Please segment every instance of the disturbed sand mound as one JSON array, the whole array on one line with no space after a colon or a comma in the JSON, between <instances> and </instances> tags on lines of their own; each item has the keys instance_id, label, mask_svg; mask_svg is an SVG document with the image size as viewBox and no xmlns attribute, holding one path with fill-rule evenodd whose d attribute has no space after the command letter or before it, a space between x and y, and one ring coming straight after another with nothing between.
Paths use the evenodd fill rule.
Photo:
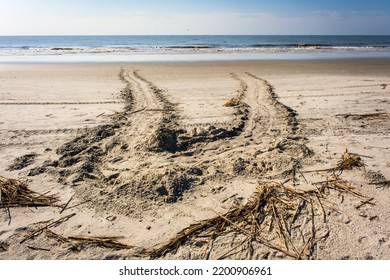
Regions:
<instances>
[{"instance_id":1,"label":"disturbed sand mound","mask_svg":"<svg viewBox=\"0 0 390 280\"><path fill-rule=\"evenodd\" d=\"M174 152L178 149L177 144L177 131L173 129L171 129L165 126L161 126L151 135L146 144L147 149L151 151L160 152L166 151L169 152Z\"/></svg>"}]
</instances>

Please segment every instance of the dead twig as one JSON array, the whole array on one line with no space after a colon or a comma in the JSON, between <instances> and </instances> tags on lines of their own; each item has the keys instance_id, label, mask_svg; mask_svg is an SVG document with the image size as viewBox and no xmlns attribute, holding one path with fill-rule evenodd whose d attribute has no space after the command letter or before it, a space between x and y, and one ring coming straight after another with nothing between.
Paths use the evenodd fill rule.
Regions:
<instances>
[{"instance_id":1,"label":"dead twig","mask_svg":"<svg viewBox=\"0 0 390 280\"><path fill-rule=\"evenodd\" d=\"M75 196L72 196L67 202L61 210L60 213L61 215L63 213L73 198Z\"/></svg>"},{"instance_id":2,"label":"dead twig","mask_svg":"<svg viewBox=\"0 0 390 280\"><path fill-rule=\"evenodd\" d=\"M361 202L359 205L355 206L356 209L359 209L363 206L367 204L374 205L375 205L375 204L371 202L375 199L372 197L370 198L369 198Z\"/></svg>"},{"instance_id":3,"label":"dead twig","mask_svg":"<svg viewBox=\"0 0 390 280\"><path fill-rule=\"evenodd\" d=\"M129 115L133 114L146 110L147 107L144 107L144 108L134 111L126 113L123 114L125 115Z\"/></svg>"},{"instance_id":4,"label":"dead twig","mask_svg":"<svg viewBox=\"0 0 390 280\"><path fill-rule=\"evenodd\" d=\"M93 237L73 236L69 236L68 239L70 240L74 240L83 244L93 244L104 247L108 248L121 249L131 249L135 247L118 241L116 240L121 238L123 237L108 237L104 236L100 237Z\"/></svg>"},{"instance_id":5,"label":"dead twig","mask_svg":"<svg viewBox=\"0 0 390 280\"><path fill-rule=\"evenodd\" d=\"M324 209L323 205L319 197L318 196L317 194L316 196L316 200L317 198L318 203L320 206L322 211L323 217L323 222L326 223L326 213Z\"/></svg>"},{"instance_id":6,"label":"dead twig","mask_svg":"<svg viewBox=\"0 0 390 280\"><path fill-rule=\"evenodd\" d=\"M41 248L32 246L28 246L26 247L32 250L37 250L46 251L50 251L50 249L45 248Z\"/></svg>"},{"instance_id":7,"label":"dead twig","mask_svg":"<svg viewBox=\"0 0 390 280\"><path fill-rule=\"evenodd\" d=\"M303 178L307 184L309 184L307 180L299 168L295 169L298 171Z\"/></svg>"},{"instance_id":8,"label":"dead twig","mask_svg":"<svg viewBox=\"0 0 390 280\"><path fill-rule=\"evenodd\" d=\"M67 208L68 210L74 208L78 207L79 206L89 202L93 200L89 199L87 200L82 202Z\"/></svg>"},{"instance_id":9,"label":"dead twig","mask_svg":"<svg viewBox=\"0 0 390 280\"><path fill-rule=\"evenodd\" d=\"M68 215L57 220L47 225L36 230L21 241L20 240L20 244L21 244L28 240L37 236L45 230L51 227L56 227L64 222L65 222L77 214L75 213Z\"/></svg>"},{"instance_id":10,"label":"dead twig","mask_svg":"<svg viewBox=\"0 0 390 280\"><path fill-rule=\"evenodd\" d=\"M300 172L305 173L309 173L322 172L329 171L329 172L334 170L334 168L325 168L323 169L307 170L303 170Z\"/></svg>"},{"instance_id":11,"label":"dead twig","mask_svg":"<svg viewBox=\"0 0 390 280\"><path fill-rule=\"evenodd\" d=\"M304 209L305 205L305 200L301 199L299 203L298 203L296 208L292 217L289 225L290 230L291 232L292 224L294 223L298 216L300 212Z\"/></svg>"}]
</instances>

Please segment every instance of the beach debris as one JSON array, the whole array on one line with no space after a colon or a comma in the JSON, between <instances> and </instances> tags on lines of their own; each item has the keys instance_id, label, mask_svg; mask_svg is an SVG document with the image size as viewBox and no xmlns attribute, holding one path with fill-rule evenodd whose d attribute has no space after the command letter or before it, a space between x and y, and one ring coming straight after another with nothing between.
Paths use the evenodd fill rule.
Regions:
<instances>
[{"instance_id":1,"label":"beach debris","mask_svg":"<svg viewBox=\"0 0 390 280\"><path fill-rule=\"evenodd\" d=\"M222 106L227 107L233 107L241 105L241 103L240 99L236 98L232 98L230 99Z\"/></svg>"},{"instance_id":2,"label":"beach debris","mask_svg":"<svg viewBox=\"0 0 390 280\"><path fill-rule=\"evenodd\" d=\"M232 208L224 214L219 214L216 210L211 210L217 215L215 217L190 226L180 232L165 244L158 248L147 251L152 259L160 258L170 252L175 253L181 245L185 244L188 240L199 238L199 236L205 237L209 237L209 244L206 248L205 254L207 258L211 255L212 248L207 248L211 246L217 237L232 232L236 235L243 235L244 241L238 247L245 246L249 253L252 251L252 243L256 242L283 253L295 259L301 258L299 252L293 250L294 244L289 244L289 238L285 235L290 229L287 225L286 221L287 217L286 213L291 212L296 208L298 202L286 201L282 198L290 192L281 185L274 183L265 183L258 186L257 192L249 199L245 205L236 206ZM272 227L272 231L281 231L278 242L273 242L269 235L263 230L265 223L270 227L271 223L276 223L278 227ZM223 259L232 252L235 248L218 257L218 259Z\"/></svg>"},{"instance_id":3,"label":"beach debris","mask_svg":"<svg viewBox=\"0 0 390 280\"><path fill-rule=\"evenodd\" d=\"M39 251L50 251L50 249L46 248L37 247L33 246L28 246L26 247L32 250Z\"/></svg>"},{"instance_id":4,"label":"beach debris","mask_svg":"<svg viewBox=\"0 0 390 280\"><path fill-rule=\"evenodd\" d=\"M49 228L45 229L46 236L50 238L54 238L62 242L62 243L66 243L70 244L70 245L73 250L80 251L83 245L92 245L119 250L120 249L132 249L136 247L132 246L119 241L119 239L125 238L120 236L70 236L66 237L53 231Z\"/></svg>"},{"instance_id":5,"label":"beach debris","mask_svg":"<svg viewBox=\"0 0 390 280\"><path fill-rule=\"evenodd\" d=\"M350 184L341 178L328 177L326 181L320 182L321 186L310 190L305 190L275 182L265 182L259 183L257 190L245 203L234 206L222 214L212 209L210 210L217 215L212 218L193 224L179 232L175 237L159 247L144 251L152 259L161 258L170 253L175 255L181 246L203 242L208 245L203 248L203 258L223 259L246 251L246 258L251 259L255 251L261 246L270 252L261 252L267 256L272 252L278 252L291 259L308 259L312 258L318 242L323 241L329 236L329 230L319 236L317 227L321 226L321 221L314 217L322 215L322 224L326 224L326 215L329 204L325 198L330 189L350 194L362 200L357 209L366 204L373 204L373 198L367 198L362 195ZM236 245L224 250L212 250L220 236L226 237L230 236ZM303 224L310 225L304 228Z\"/></svg>"},{"instance_id":6,"label":"beach debris","mask_svg":"<svg viewBox=\"0 0 390 280\"><path fill-rule=\"evenodd\" d=\"M347 149L346 150L342 156L341 160L339 161L334 169L335 170L343 171L344 170L351 170L354 168L358 168L365 167L365 165L359 155L353 153L349 153Z\"/></svg>"},{"instance_id":7,"label":"beach debris","mask_svg":"<svg viewBox=\"0 0 390 280\"><path fill-rule=\"evenodd\" d=\"M42 223L48 223L48 224L35 230L30 234L22 240L21 239L20 244L24 243L25 242L30 239L37 237L39 235L47 229L48 229L51 227L56 227L63 223L67 221L71 218L76 215L76 213L72 213L72 214L65 216L59 219L52 222L50 222L51 220Z\"/></svg>"},{"instance_id":8,"label":"beach debris","mask_svg":"<svg viewBox=\"0 0 390 280\"><path fill-rule=\"evenodd\" d=\"M0 176L0 208L21 207L37 207L52 206L59 201L57 197L52 195L40 194L29 189L26 183L19 180L13 179L8 179Z\"/></svg>"},{"instance_id":9,"label":"beach debris","mask_svg":"<svg viewBox=\"0 0 390 280\"><path fill-rule=\"evenodd\" d=\"M332 189L337 191L341 193L346 193L354 196L360 199L368 199L360 193L351 183L341 178L340 176L334 175L330 177L325 175L322 175L326 177L326 180L321 182L315 182L311 184L316 185L320 185L320 187L317 187L319 192L322 194L328 193L329 190Z\"/></svg>"},{"instance_id":10,"label":"beach debris","mask_svg":"<svg viewBox=\"0 0 390 280\"><path fill-rule=\"evenodd\" d=\"M356 209L359 209L365 205L369 204L370 205L375 205L372 201L375 199L372 197L370 198L369 198L361 202L359 205L355 206Z\"/></svg>"},{"instance_id":11,"label":"beach debris","mask_svg":"<svg viewBox=\"0 0 390 280\"><path fill-rule=\"evenodd\" d=\"M72 200L74 196L72 196L62 208L60 212L61 215L64 211L65 211L69 204Z\"/></svg>"},{"instance_id":12,"label":"beach debris","mask_svg":"<svg viewBox=\"0 0 390 280\"><path fill-rule=\"evenodd\" d=\"M373 158L369 156L366 156L348 152L347 148L341 157L341 158L336 164L334 167L323 168L319 169L307 170L303 170L300 172L304 173L325 172L333 172L338 171L351 170L355 168L361 168L361 167L365 168L365 165L362 159L362 157Z\"/></svg>"},{"instance_id":13,"label":"beach debris","mask_svg":"<svg viewBox=\"0 0 390 280\"><path fill-rule=\"evenodd\" d=\"M54 238L64 243L69 243L72 249L77 251L81 250L82 246L87 245L92 245L99 246L107 248L116 249L131 249L136 247L132 246L119 241L123 237L115 236L70 236L66 237L53 231L52 228L56 227L67 221L77 214L73 213L51 222L51 220L38 223L41 224L46 224L33 231L20 242L21 244L31 239L35 238L41 234L44 233L46 237ZM27 247L33 250L50 251L50 249L34 246L28 243Z\"/></svg>"},{"instance_id":14,"label":"beach debris","mask_svg":"<svg viewBox=\"0 0 390 280\"><path fill-rule=\"evenodd\" d=\"M69 236L67 239L72 242L73 241L77 242L73 245L79 246L81 245L88 244L95 245L108 248L117 249L131 249L135 247L118 241L118 239L122 238L124 237L110 236L91 237L75 236Z\"/></svg>"}]
</instances>

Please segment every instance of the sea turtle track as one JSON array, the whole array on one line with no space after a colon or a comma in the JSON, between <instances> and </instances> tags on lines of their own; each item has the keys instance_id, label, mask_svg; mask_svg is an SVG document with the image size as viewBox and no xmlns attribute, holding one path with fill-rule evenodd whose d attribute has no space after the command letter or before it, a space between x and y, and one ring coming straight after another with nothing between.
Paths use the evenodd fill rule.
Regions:
<instances>
[{"instance_id":1,"label":"sea turtle track","mask_svg":"<svg viewBox=\"0 0 390 280\"><path fill-rule=\"evenodd\" d=\"M232 122L221 127L217 123L213 123L201 134L190 131L180 123L182 116L166 90L161 89L141 75L139 71L130 69L121 69L119 77L126 84L120 95L124 102L124 110L112 115L112 122L86 131L56 150L60 159L47 162L30 173L34 176L46 171L57 175L61 183L77 186L76 194L81 201L94 199L91 206L101 210L140 217L144 211L162 203L172 203L178 201L187 190L208 183L228 182L239 176L250 179L269 178L284 178L292 174L296 162L309 155L310 151L305 145L305 139L297 135L298 125L295 112L280 102L273 88L267 81L249 73L230 73L231 78L237 81L236 93L240 104L235 106Z\"/></svg>"}]
</instances>

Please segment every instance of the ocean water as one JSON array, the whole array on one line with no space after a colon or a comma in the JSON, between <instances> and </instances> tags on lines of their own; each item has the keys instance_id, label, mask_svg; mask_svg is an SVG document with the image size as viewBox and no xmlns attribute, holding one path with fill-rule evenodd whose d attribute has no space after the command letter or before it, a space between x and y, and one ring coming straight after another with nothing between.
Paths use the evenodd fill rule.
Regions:
<instances>
[{"instance_id":1,"label":"ocean water","mask_svg":"<svg viewBox=\"0 0 390 280\"><path fill-rule=\"evenodd\" d=\"M165 36L0 36L0 62L90 62L131 61L198 60L271 59L311 59L352 58L390 58L390 36L259 36L244 36L238 35L222 36L170 36Z\"/></svg>"}]
</instances>

